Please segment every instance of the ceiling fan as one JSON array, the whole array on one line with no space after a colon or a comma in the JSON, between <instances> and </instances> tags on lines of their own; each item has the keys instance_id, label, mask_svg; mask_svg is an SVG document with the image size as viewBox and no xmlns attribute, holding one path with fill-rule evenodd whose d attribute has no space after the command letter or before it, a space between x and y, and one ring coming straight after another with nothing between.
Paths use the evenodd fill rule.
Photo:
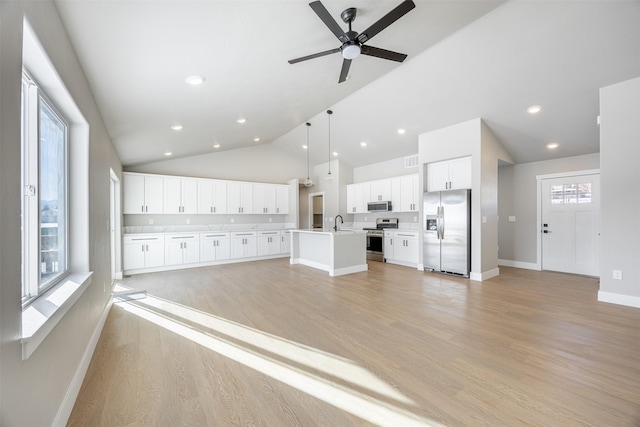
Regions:
<instances>
[{"instance_id":1,"label":"ceiling fan","mask_svg":"<svg viewBox=\"0 0 640 427\"><path fill-rule=\"evenodd\" d=\"M336 53L341 52L343 57L343 63L338 83L344 82L347 78L351 61L361 54L399 62L403 62L407 55L367 45L365 43L414 8L416 4L411 0L405 0L392 10L368 28L360 33L353 31L351 25L356 18L357 8L348 8L341 13L341 18L350 28L345 33L320 1L314 1L309 4L317 15L339 40L343 44L338 48L332 49L287 61L292 64Z\"/></svg>"}]
</instances>

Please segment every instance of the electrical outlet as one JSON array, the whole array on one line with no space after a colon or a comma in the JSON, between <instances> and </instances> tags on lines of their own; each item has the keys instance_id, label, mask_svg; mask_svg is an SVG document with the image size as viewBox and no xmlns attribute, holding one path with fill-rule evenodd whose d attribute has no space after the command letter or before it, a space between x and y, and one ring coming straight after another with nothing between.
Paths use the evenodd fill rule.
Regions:
<instances>
[{"instance_id":1,"label":"electrical outlet","mask_svg":"<svg viewBox=\"0 0 640 427\"><path fill-rule=\"evenodd\" d=\"M417 222L417 216L414 216L413 219L414 222Z\"/></svg>"},{"instance_id":2,"label":"electrical outlet","mask_svg":"<svg viewBox=\"0 0 640 427\"><path fill-rule=\"evenodd\" d=\"M230 221L232 224L235 222L234 218L231 218Z\"/></svg>"},{"instance_id":3,"label":"electrical outlet","mask_svg":"<svg viewBox=\"0 0 640 427\"><path fill-rule=\"evenodd\" d=\"M367 217L365 215L364 219L365 223L367 221Z\"/></svg>"},{"instance_id":4,"label":"electrical outlet","mask_svg":"<svg viewBox=\"0 0 640 427\"><path fill-rule=\"evenodd\" d=\"M483 224L486 224L487 222L487 218L486 216L482 216L482 218L481 219Z\"/></svg>"},{"instance_id":5,"label":"electrical outlet","mask_svg":"<svg viewBox=\"0 0 640 427\"><path fill-rule=\"evenodd\" d=\"M189 225L190 224L190 220L188 217L186 220L186 224Z\"/></svg>"},{"instance_id":6,"label":"electrical outlet","mask_svg":"<svg viewBox=\"0 0 640 427\"><path fill-rule=\"evenodd\" d=\"M149 225L153 225L154 224L154 220L153 219L149 219Z\"/></svg>"},{"instance_id":7,"label":"electrical outlet","mask_svg":"<svg viewBox=\"0 0 640 427\"><path fill-rule=\"evenodd\" d=\"M613 270L613 279L620 280L624 279L623 278L623 274L621 270Z\"/></svg>"},{"instance_id":8,"label":"electrical outlet","mask_svg":"<svg viewBox=\"0 0 640 427\"><path fill-rule=\"evenodd\" d=\"M272 223L272 218L269 218L269 223Z\"/></svg>"}]
</instances>

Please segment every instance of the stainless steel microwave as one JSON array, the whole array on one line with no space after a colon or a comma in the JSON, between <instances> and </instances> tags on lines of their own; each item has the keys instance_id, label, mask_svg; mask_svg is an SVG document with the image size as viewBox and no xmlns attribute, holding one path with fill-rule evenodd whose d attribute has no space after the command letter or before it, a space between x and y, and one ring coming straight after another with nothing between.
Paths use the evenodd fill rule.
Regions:
<instances>
[{"instance_id":1,"label":"stainless steel microwave","mask_svg":"<svg viewBox=\"0 0 640 427\"><path fill-rule=\"evenodd\" d=\"M374 202L368 202L367 204L367 208L368 212L384 212L391 211L392 209L391 201L376 201Z\"/></svg>"}]
</instances>

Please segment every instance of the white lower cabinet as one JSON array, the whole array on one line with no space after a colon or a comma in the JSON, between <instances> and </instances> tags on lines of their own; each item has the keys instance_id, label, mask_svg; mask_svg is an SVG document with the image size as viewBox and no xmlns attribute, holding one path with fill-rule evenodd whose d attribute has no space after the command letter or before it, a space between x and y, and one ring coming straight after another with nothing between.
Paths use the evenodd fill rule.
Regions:
<instances>
[{"instance_id":1,"label":"white lower cabinet","mask_svg":"<svg viewBox=\"0 0 640 427\"><path fill-rule=\"evenodd\" d=\"M256 232L231 232L231 258L234 259L252 257L257 257L257 239Z\"/></svg>"},{"instance_id":2,"label":"white lower cabinet","mask_svg":"<svg viewBox=\"0 0 640 427\"><path fill-rule=\"evenodd\" d=\"M384 252L385 261L417 268L419 253L419 232L411 231L385 231Z\"/></svg>"},{"instance_id":3,"label":"white lower cabinet","mask_svg":"<svg viewBox=\"0 0 640 427\"><path fill-rule=\"evenodd\" d=\"M290 254L291 250L291 234L290 230L282 230L281 232L281 236L280 253L283 254Z\"/></svg>"},{"instance_id":4,"label":"white lower cabinet","mask_svg":"<svg viewBox=\"0 0 640 427\"><path fill-rule=\"evenodd\" d=\"M125 235L123 241L123 271L150 268L161 267L165 265L164 235L148 235L143 234L139 235Z\"/></svg>"},{"instance_id":5,"label":"white lower cabinet","mask_svg":"<svg viewBox=\"0 0 640 427\"><path fill-rule=\"evenodd\" d=\"M228 260L231 256L230 243L230 238L229 233L219 233L216 232L212 233L200 233L200 262L207 262Z\"/></svg>"},{"instance_id":6,"label":"white lower cabinet","mask_svg":"<svg viewBox=\"0 0 640 427\"><path fill-rule=\"evenodd\" d=\"M195 233L193 234L173 234L165 235L165 266L187 264L192 264L200 262L199 234Z\"/></svg>"},{"instance_id":7,"label":"white lower cabinet","mask_svg":"<svg viewBox=\"0 0 640 427\"><path fill-rule=\"evenodd\" d=\"M259 231L257 238L257 252L258 256L276 255L282 253L280 252L281 240L280 230L270 230L268 231Z\"/></svg>"}]
</instances>

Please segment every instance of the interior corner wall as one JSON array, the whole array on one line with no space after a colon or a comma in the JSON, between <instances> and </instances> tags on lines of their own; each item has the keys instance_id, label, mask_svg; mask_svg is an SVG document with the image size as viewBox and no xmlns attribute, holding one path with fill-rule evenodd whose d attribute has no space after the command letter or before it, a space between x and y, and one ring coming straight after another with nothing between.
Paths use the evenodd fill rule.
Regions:
<instances>
[{"instance_id":1,"label":"interior corner wall","mask_svg":"<svg viewBox=\"0 0 640 427\"><path fill-rule=\"evenodd\" d=\"M514 160L498 140L486 123L481 122L481 186L480 190L481 208L482 246L481 273L490 275L498 274L498 164L499 160L514 164Z\"/></svg>"},{"instance_id":2,"label":"interior corner wall","mask_svg":"<svg viewBox=\"0 0 640 427\"><path fill-rule=\"evenodd\" d=\"M502 263L514 266L533 269L537 269L537 238L540 228L537 222L537 176L540 175L598 169L600 165L600 157L598 153L562 158L551 160L518 164L500 167L498 175L498 211L500 219L498 223L498 240L499 252L498 257ZM509 223L508 216L515 216L515 221Z\"/></svg>"},{"instance_id":3,"label":"interior corner wall","mask_svg":"<svg viewBox=\"0 0 640 427\"><path fill-rule=\"evenodd\" d=\"M640 231L637 220L640 216L640 192L637 187L640 181L640 86L640 77L600 89L600 137L601 149L600 153L601 211L600 266L601 277L598 300L633 306L640 308ZM622 280L613 280L613 270L622 271Z\"/></svg>"},{"instance_id":4,"label":"interior corner wall","mask_svg":"<svg viewBox=\"0 0 640 427\"><path fill-rule=\"evenodd\" d=\"M0 425L9 427L18 426L47 426L66 423L66 419L60 411L63 401L73 405L72 384L77 380L81 381L83 372L77 373L109 302L111 277L110 264L110 236L106 226L110 217L110 168L120 175L121 166L83 73L52 1L44 0L38 2L22 1L0 1L0 111L0 228ZM29 359L22 361L21 336L21 241L20 228L21 184L20 172L21 108L20 92L22 75L23 23L26 17L66 88L89 125L88 181L89 253L89 267L93 272L92 282L80 298L60 321Z\"/></svg>"}]
</instances>

